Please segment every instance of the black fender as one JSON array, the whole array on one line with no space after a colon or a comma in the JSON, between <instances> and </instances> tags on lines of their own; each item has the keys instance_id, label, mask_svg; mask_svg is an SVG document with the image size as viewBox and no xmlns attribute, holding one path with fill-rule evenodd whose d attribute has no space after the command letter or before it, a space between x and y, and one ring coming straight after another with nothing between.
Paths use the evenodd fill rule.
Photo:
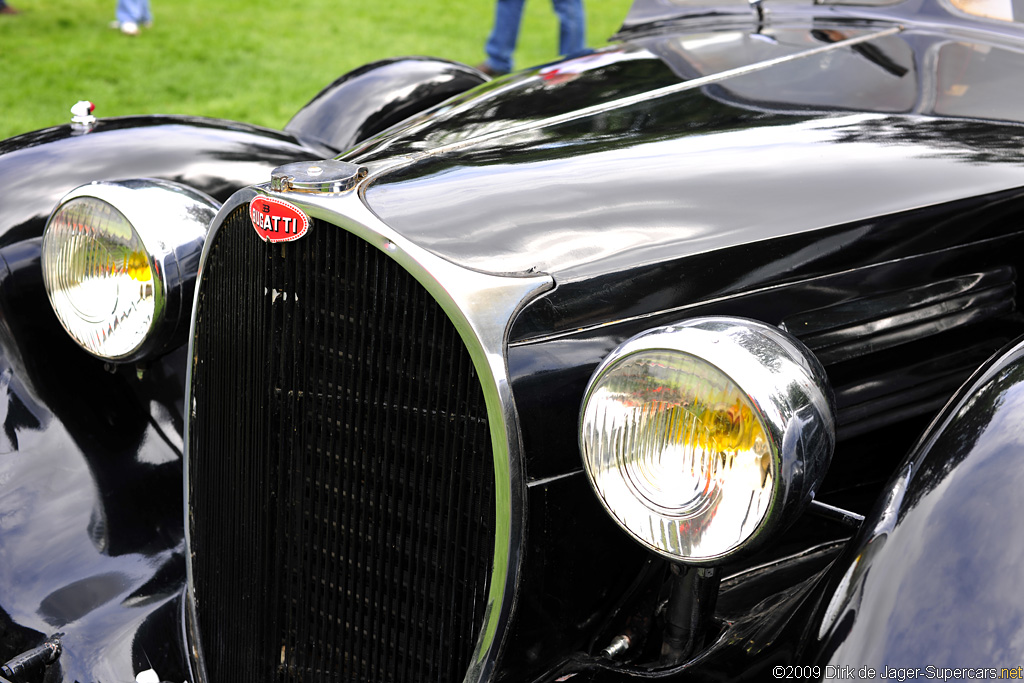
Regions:
<instances>
[{"instance_id":1,"label":"black fender","mask_svg":"<svg viewBox=\"0 0 1024 683\"><path fill-rule=\"evenodd\" d=\"M143 116L99 119L91 131L84 133L67 125L32 132L0 142L0 242L2 246L41 235L47 217L61 197L75 187L96 180L150 177L181 182L207 194L222 202L241 187L269 180L272 169L286 163L323 158L323 154L298 142L292 135L259 127L219 120L180 116Z\"/></svg>"},{"instance_id":2,"label":"black fender","mask_svg":"<svg viewBox=\"0 0 1024 683\"><path fill-rule=\"evenodd\" d=\"M185 347L153 361L147 366L108 366L79 348L61 328L45 299L39 263L41 237L0 248L0 567L0 658L3 662L61 632L64 651L45 677L48 682L131 680L141 671L154 668L162 680L184 680L187 675L179 621L185 577L182 472Z\"/></svg>"},{"instance_id":3,"label":"black fender","mask_svg":"<svg viewBox=\"0 0 1024 683\"><path fill-rule=\"evenodd\" d=\"M162 680L185 680L183 640L177 638L185 579L182 473L186 347L181 347L143 365L108 365L79 348L60 326L45 295L40 268L41 235L50 212L67 191L94 180L151 177L184 183L222 202L241 187L268 180L275 166L324 157L286 133L227 121L179 116L149 116L99 119L89 131L64 125L0 141L0 318L0 640L0 660L5 661L59 632L63 634L63 654L47 675L47 681L133 680L138 672L154 667Z\"/></svg>"},{"instance_id":4,"label":"black fender","mask_svg":"<svg viewBox=\"0 0 1024 683\"><path fill-rule=\"evenodd\" d=\"M335 155L409 117L488 80L482 72L460 63L425 57L403 57L374 62L345 74L326 87L298 112L283 129L309 145L321 147Z\"/></svg>"},{"instance_id":5,"label":"black fender","mask_svg":"<svg viewBox=\"0 0 1024 683\"><path fill-rule=\"evenodd\" d=\"M1020 340L978 370L943 410L899 468L853 543L831 572L830 582L809 635L817 650L815 659L822 665L874 668L857 676L875 678L904 676L925 679L929 667L1018 667L1024 654L1021 626L1024 622L1024 592L1020 591L1024 553L1021 528L1024 510L1024 343ZM832 677L851 677L848 670L835 668Z\"/></svg>"}]
</instances>

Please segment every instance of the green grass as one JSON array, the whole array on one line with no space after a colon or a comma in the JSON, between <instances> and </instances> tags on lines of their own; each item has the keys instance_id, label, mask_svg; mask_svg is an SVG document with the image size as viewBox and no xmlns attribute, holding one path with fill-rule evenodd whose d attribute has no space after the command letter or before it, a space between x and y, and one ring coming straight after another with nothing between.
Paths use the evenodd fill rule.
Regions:
<instances>
[{"instance_id":1,"label":"green grass","mask_svg":"<svg viewBox=\"0 0 1024 683\"><path fill-rule=\"evenodd\" d=\"M98 117L151 113L186 114L226 118L279 128L322 87L350 69L374 60L403 55L431 55L473 64L483 61L483 45L493 17L493 0L304 0L276 3L243 0L151 0L155 25L133 39L110 29L116 0L8 0L22 14L0 16L0 138L69 121L69 107L81 98L95 102ZM528 0L516 58L518 67L554 60L557 50L557 21L547 0ZM598 46L617 30L631 0L586 0L588 44Z\"/></svg>"}]
</instances>

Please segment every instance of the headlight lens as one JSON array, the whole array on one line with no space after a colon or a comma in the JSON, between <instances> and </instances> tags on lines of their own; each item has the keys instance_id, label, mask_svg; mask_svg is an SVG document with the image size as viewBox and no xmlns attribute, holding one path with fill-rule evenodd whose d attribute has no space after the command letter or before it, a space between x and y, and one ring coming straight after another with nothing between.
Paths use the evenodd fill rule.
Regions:
<instances>
[{"instance_id":1,"label":"headlight lens","mask_svg":"<svg viewBox=\"0 0 1024 683\"><path fill-rule=\"evenodd\" d=\"M199 258L208 226L218 207L215 201L190 188L165 181L142 179L85 185L67 194L51 215L44 232L41 258L44 282L52 306L63 327L87 351L105 360L129 362L162 350L179 336L188 316Z\"/></svg>"},{"instance_id":2,"label":"headlight lens","mask_svg":"<svg viewBox=\"0 0 1024 683\"><path fill-rule=\"evenodd\" d=\"M606 508L621 526L646 546L666 556L699 564L712 564L755 544L765 531L778 524L785 509L808 502L825 471L835 439L830 396L819 364L800 344L777 329L752 321L723 318L705 318L651 331L626 342L601 364L588 386L581 418L580 440L587 474Z\"/></svg>"},{"instance_id":3,"label":"headlight lens","mask_svg":"<svg viewBox=\"0 0 1024 683\"><path fill-rule=\"evenodd\" d=\"M125 217L111 205L93 197L82 197L67 202L52 217L43 241L44 281L54 309L64 327L85 349L98 356L115 359L127 355L139 346L150 330L165 299L161 281L153 277L155 268L139 236Z\"/></svg>"}]
</instances>

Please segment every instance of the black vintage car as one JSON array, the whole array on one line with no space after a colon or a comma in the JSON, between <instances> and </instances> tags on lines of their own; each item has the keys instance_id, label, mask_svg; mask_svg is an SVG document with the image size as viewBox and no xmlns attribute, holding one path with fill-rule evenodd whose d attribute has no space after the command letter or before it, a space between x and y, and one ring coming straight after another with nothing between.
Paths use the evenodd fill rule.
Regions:
<instances>
[{"instance_id":1,"label":"black vintage car","mask_svg":"<svg viewBox=\"0 0 1024 683\"><path fill-rule=\"evenodd\" d=\"M1024 662L1024 427L1024 328L1015 281L1024 261L1024 39L1017 0L637 1L615 42L591 53L491 80L467 66L418 57L371 64L331 83L278 132L224 121L160 116L97 120L85 102L70 124L0 142L0 655L3 683L431 682L1012 677Z\"/></svg>"}]
</instances>

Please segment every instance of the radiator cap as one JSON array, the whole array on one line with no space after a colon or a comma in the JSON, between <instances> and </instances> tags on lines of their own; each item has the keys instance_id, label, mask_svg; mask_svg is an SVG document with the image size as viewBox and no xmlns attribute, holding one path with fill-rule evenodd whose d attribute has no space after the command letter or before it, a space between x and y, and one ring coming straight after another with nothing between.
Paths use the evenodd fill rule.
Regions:
<instances>
[{"instance_id":1,"label":"radiator cap","mask_svg":"<svg viewBox=\"0 0 1024 683\"><path fill-rule=\"evenodd\" d=\"M367 174L367 168L338 160L325 160L321 161L291 163L278 167L272 173L270 190L282 192L295 192L317 194L341 194L354 188Z\"/></svg>"}]
</instances>

